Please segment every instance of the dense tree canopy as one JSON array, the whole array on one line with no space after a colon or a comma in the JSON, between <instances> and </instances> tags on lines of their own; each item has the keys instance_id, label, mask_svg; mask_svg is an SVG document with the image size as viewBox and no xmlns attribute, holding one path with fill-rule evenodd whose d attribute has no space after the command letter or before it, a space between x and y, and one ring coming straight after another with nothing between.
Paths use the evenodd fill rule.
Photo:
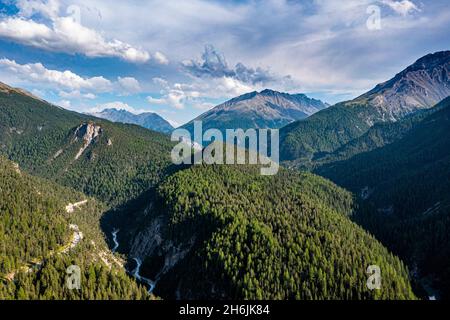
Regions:
<instances>
[{"instance_id":1,"label":"dense tree canopy","mask_svg":"<svg viewBox=\"0 0 450 320\"><path fill-rule=\"evenodd\" d=\"M369 152L361 152L347 160L330 163L317 168L316 172L355 192L362 200L361 208L355 218L361 225L375 234L386 245L403 258L414 270L420 281L431 282L440 296L446 298L450 297L450 248L449 244L450 226L450 112L450 97L423 115L416 116L416 120L411 124L410 120L385 127L397 132L406 128L411 128L392 143Z\"/></svg>"},{"instance_id":2,"label":"dense tree canopy","mask_svg":"<svg viewBox=\"0 0 450 320\"><path fill-rule=\"evenodd\" d=\"M139 286L125 272L119 258L109 253L102 233L99 227L99 220L105 206L93 199L67 188L61 187L43 179L33 177L21 171L18 166L0 157L0 299L150 299L145 288ZM81 290L69 290L65 284L67 274L66 270L71 264L81 267ZM72 226L76 226L84 236L73 248L74 231ZM88 200L85 204L73 210L66 210L67 204L80 202L80 200Z\"/></svg>"},{"instance_id":3,"label":"dense tree canopy","mask_svg":"<svg viewBox=\"0 0 450 320\"><path fill-rule=\"evenodd\" d=\"M65 110L25 95L0 92L0 153L12 160L34 175L44 177L96 197L109 204L116 205L136 197L159 181L170 163L171 143L168 136L133 125L118 124ZM90 124L100 128L99 134L77 160L77 154L85 142L82 136L76 136L77 128Z\"/></svg>"},{"instance_id":4,"label":"dense tree canopy","mask_svg":"<svg viewBox=\"0 0 450 320\"><path fill-rule=\"evenodd\" d=\"M260 175L257 167L235 166L197 166L179 172L167 179L159 188L159 196L164 204L162 210L167 211L169 220L167 229L168 237L177 243L186 243L194 237L195 241L192 251L183 262L163 279L159 287L181 286L190 289L186 296L205 298L210 297L244 299L407 299L414 298L409 282L407 271L399 259L390 254L379 242L349 220L352 209L352 196L328 181L310 174L300 174L284 170L274 177L265 177ZM383 286L381 290L370 291L366 286L367 279L366 268L370 265L379 265L383 273Z\"/></svg>"}]
</instances>

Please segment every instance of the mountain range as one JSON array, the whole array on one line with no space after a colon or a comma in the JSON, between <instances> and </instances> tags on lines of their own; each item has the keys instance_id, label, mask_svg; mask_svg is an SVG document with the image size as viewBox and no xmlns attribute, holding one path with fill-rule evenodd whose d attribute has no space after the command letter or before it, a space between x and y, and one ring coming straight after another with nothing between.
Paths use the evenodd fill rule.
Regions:
<instances>
[{"instance_id":1,"label":"mountain range","mask_svg":"<svg viewBox=\"0 0 450 320\"><path fill-rule=\"evenodd\" d=\"M281 140L281 159L289 162L295 166L308 166L315 158L320 157L327 153L333 152L355 139L362 136L372 127L377 124L391 122L400 120L415 112L430 108L445 98L450 95L450 50L425 56L387 82L379 85L367 93L353 100L340 103L321 111L302 121L298 121L284 127L280 132Z\"/></svg>"},{"instance_id":2,"label":"mountain range","mask_svg":"<svg viewBox=\"0 0 450 320\"><path fill-rule=\"evenodd\" d=\"M63 201L73 216L69 223L83 232L88 224L95 232L107 234L112 246L129 259L121 270L137 270L145 277L158 283L153 294L166 298L304 299L346 298L365 299L414 299L414 295L404 265L378 242L350 220L351 195L328 181L311 174L303 175L287 171L276 177L262 177L256 167L207 165L190 168L170 166L168 159L172 145L167 136L132 125L120 124L68 111L12 90L0 94L0 154L18 164L21 171L85 193ZM389 271L385 276L391 284L383 293L366 290L366 267L374 259ZM25 280L15 290L14 297L37 297L28 291L35 286L25 286L26 282L42 283L42 272L21 275ZM89 196L105 203L103 214L89 215ZM81 241L80 254L86 258L97 251L77 233L77 244ZM18 248L14 258L18 261L39 260L34 254L27 254L26 246ZM106 268L115 254L100 249L98 263ZM7 210L14 210L25 200L12 197L4 200ZM102 279L98 291L90 289L91 299L105 297L101 290L106 283ZM48 258L44 268L64 268L64 263ZM94 272L96 266L87 258L83 272ZM119 289L127 285L123 282L111 295L126 298ZM61 208L57 205L47 210L49 216ZM54 244L39 244L50 252ZM358 283L354 291L346 291L351 283ZM29 232L40 232L36 223ZM279 194L269 192L275 184ZM86 214L93 220L85 224ZM353 264L357 255L361 263ZM43 292L36 296L46 298ZM144 296L136 292L135 298ZM61 238L57 243L68 241ZM361 252L368 253L360 258Z\"/></svg>"},{"instance_id":3,"label":"mountain range","mask_svg":"<svg viewBox=\"0 0 450 320\"><path fill-rule=\"evenodd\" d=\"M7 284L0 289L0 298L25 299L77 298L58 287L60 274L74 258L82 267L83 279L90 283L82 299L149 299L156 296L166 299L410 299L434 297L445 299L450 297L449 233L450 229L449 112L449 51L425 56L390 80L356 99L330 106L302 95L291 95L268 90L250 93L229 101L200 116L205 127L281 128L281 154L284 167L276 176L261 176L257 165L215 165L173 166L169 160L173 144L167 135L133 125L113 122L59 108L23 91L2 84L0 88L0 176L2 180L0 199L0 239L17 244L0 248L0 279ZM370 290L367 286L367 268L375 264L382 269L382 290ZM149 286L151 293L144 292L142 285ZM27 234L34 235L25 243ZM106 248L105 237L111 249Z\"/></svg>"},{"instance_id":4,"label":"mountain range","mask_svg":"<svg viewBox=\"0 0 450 320\"><path fill-rule=\"evenodd\" d=\"M315 172L354 192L360 200L360 210L354 219L367 230L371 231L379 239L408 263L414 271L414 276L420 279L429 295L446 299L450 298L450 240L450 153L450 96L424 114L383 127L385 135L398 136L393 141L373 150L356 152L345 160L330 162L317 167Z\"/></svg>"},{"instance_id":5,"label":"mountain range","mask_svg":"<svg viewBox=\"0 0 450 320\"><path fill-rule=\"evenodd\" d=\"M267 89L260 92L253 92L239 96L211 109L182 127L192 131L193 127L193 121L202 121L204 130L212 128L224 131L227 129L248 129L252 128L261 129L277 129L297 120L304 119L321 110L328 107L328 104L322 102L322 101L310 98L303 94L288 94Z\"/></svg>"},{"instance_id":6,"label":"mountain range","mask_svg":"<svg viewBox=\"0 0 450 320\"><path fill-rule=\"evenodd\" d=\"M62 185L74 188L103 201L118 204L141 193L153 185L165 173L162 169L170 165L170 151L173 145L167 135L148 130L135 125L116 123L63 109L11 88L0 92L0 154L17 163L31 174L51 179Z\"/></svg>"},{"instance_id":7,"label":"mountain range","mask_svg":"<svg viewBox=\"0 0 450 320\"><path fill-rule=\"evenodd\" d=\"M170 123L157 114L149 112L139 114L135 114L128 111L121 109L109 108L103 110L99 112L91 113L92 116L109 120L113 122L117 122L129 124L135 124L154 131L165 133L171 133L174 128Z\"/></svg>"}]
</instances>

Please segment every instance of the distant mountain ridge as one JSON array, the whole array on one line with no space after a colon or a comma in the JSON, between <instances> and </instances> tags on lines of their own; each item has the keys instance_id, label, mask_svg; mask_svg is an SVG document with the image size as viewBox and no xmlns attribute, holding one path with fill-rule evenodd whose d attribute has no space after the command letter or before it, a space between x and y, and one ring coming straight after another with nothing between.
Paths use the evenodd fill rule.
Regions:
<instances>
[{"instance_id":1,"label":"distant mountain ridge","mask_svg":"<svg viewBox=\"0 0 450 320\"><path fill-rule=\"evenodd\" d=\"M0 81L0 93L9 94L13 93L25 95L37 100L39 100L43 102L47 102L42 99L23 89L17 88L12 87Z\"/></svg>"},{"instance_id":2,"label":"distant mountain ridge","mask_svg":"<svg viewBox=\"0 0 450 320\"><path fill-rule=\"evenodd\" d=\"M343 160L338 160L316 168L315 172L354 192L359 198L361 205L355 217L357 222L372 233L414 269L414 276L424 283L424 287L429 296L436 296L440 299L449 299L450 293L450 216L450 97L445 99L435 107L413 118L409 118L377 129L385 132L377 136L400 135L395 141L367 152L361 151Z\"/></svg>"},{"instance_id":3,"label":"distant mountain ridge","mask_svg":"<svg viewBox=\"0 0 450 320\"><path fill-rule=\"evenodd\" d=\"M370 91L355 100L367 99L371 105L375 106L383 110L387 116L388 120L395 121L417 110L432 107L448 96L450 96L450 50L433 54L426 55L388 81L378 85Z\"/></svg>"},{"instance_id":4,"label":"distant mountain ridge","mask_svg":"<svg viewBox=\"0 0 450 320\"><path fill-rule=\"evenodd\" d=\"M36 98L17 89L6 86L0 92L0 154L19 164L21 168L34 175L49 179L62 185L71 187L90 196L94 196L106 203L115 205L129 199L152 186L164 175L164 169L170 165L170 151L173 145L167 135L133 125L116 123L63 109Z\"/></svg>"},{"instance_id":5,"label":"distant mountain ridge","mask_svg":"<svg viewBox=\"0 0 450 320\"><path fill-rule=\"evenodd\" d=\"M129 124L135 124L151 130L166 133L170 133L174 128L170 123L156 113L148 112L139 114L135 114L125 110L121 109L112 108L108 108L96 113L91 113L91 115L101 118L109 120L113 122L117 122Z\"/></svg>"},{"instance_id":6,"label":"distant mountain ridge","mask_svg":"<svg viewBox=\"0 0 450 320\"><path fill-rule=\"evenodd\" d=\"M280 128L294 121L306 118L311 115L329 106L329 105L319 100L310 98L303 94L293 94L283 93L267 89L260 92L251 92L232 99L206 112L184 126L186 128L191 128L194 121L202 121L204 130L211 128L216 128L220 130L231 129L248 129L252 128L259 129L273 129Z\"/></svg>"},{"instance_id":7,"label":"distant mountain ridge","mask_svg":"<svg viewBox=\"0 0 450 320\"><path fill-rule=\"evenodd\" d=\"M423 57L388 81L378 85L372 90L353 100L340 103L319 112L306 119L295 122L282 128L280 135L281 139L281 158L285 161L294 161L296 166L310 163L313 159L335 151L355 139L360 137L376 124L399 121L418 111L428 109L432 107L450 95L450 51L443 51Z\"/></svg>"}]
</instances>

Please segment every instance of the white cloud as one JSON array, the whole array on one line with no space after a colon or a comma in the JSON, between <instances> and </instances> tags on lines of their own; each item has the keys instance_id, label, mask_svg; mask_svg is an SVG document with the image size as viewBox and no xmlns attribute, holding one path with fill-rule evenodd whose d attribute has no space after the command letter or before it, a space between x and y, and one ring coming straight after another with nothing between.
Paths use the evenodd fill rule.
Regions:
<instances>
[{"instance_id":1,"label":"white cloud","mask_svg":"<svg viewBox=\"0 0 450 320\"><path fill-rule=\"evenodd\" d=\"M59 94L60 97L68 99L89 99L91 100L96 99L96 95L92 93L82 93L78 90L76 90L68 92L64 91L60 91Z\"/></svg>"},{"instance_id":2,"label":"white cloud","mask_svg":"<svg viewBox=\"0 0 450 320\"><path fill-rule=\"evenodd\" d=\"M50 51L70 53L80 53L90 57L116 57L132 63L145 63L151 59L151 54L145 50L116 39L107 39L105 35L91 28L82 25L80 19L77 15L69 16L60 16L60 9L61 5L59 0L20 0L15 4L19 10L18 14L14 16L6 17L0 21L0 37L23 44ZM159 64L168 64L170 60L162 53L157 50L153 56L154 61ZM43 17L47 20L35 20L36 15Z\"/></svg>"},{"instance_id":3,"label":"white cloud","mask_svg":"<svg viewBox=\"0 0 450 320\"><path fill-rule=\"evenodd\" d=\"M46 0L48 1L40 0L18 0L16 5L19 9L21 15L25 17L30 17L38 13L48 18L57 18L60 8L60 4L58 0Z\"/></svg>"},{"instance_id":4,"label":"white cloud","mask_svg":"<svg viewBox=\"0 0 450 320\"><path fill-rule=\"evenodd\" d=\"M388 6L393 10L399 14L403 16L406 16L412 12L416 11L420 11L420 10L412 1L406 0L397 1L393 0L382 0L382 3Z\"/></svg>"},{"instance_id":5,"label":"white cloud","mask_svg":"<svg viewBox=\"0 0 450 320\"><path fill-rule=\"evenodd\" d=\"M116 1L113 6L107 0L76 0L82 11L82 26L96 31L108 43L115 39L119 39L134 46L138 45L156 62L155 52L160 51L168 54L171 62L163 71L157 67L147 70L150 78L159 76L166 84L154 82L164 89L156 96L165 99L176 82L184 83L182 92L197 91L201 97L185 99L183 104L189 107L204 102L207 98L220 99L258 88L254 86L231 81L227 77L214 80L181 77L173 61L194 60L205 44L212 43L226 54L230 69L234 69L238 61L253 69L270 67L269 71L279 75L291 74L296 87L281 84L278 89L270 83L269 87L278 90L305 92L351 92L356 95L374 86L377 82L384 81L419 57L427 53L445 49L445 41L450 22L450 11L446 0L421 1L411 0L327 0L293 1L278 0L268 1L262 5L257 1L234 2L206 1L202 0L180 1L151 0L136 2ZM54 23L28 16L24 12L15 23L32 19L36 23L13 28L10 22L7 34L18 38L17 42L39 42L34 46L40 46L55 34ZM367 30L367 6L376 4L382 7L382 30L375 32ZM61 10L57 12L58 18L67 6L75 1L61 0ZM0 19L0 25L6 21L3 15ZM421 11L417 15L414 7ZM144 90L149 88L142 82ZM47 46L55 47L50 41Z\"/></svg>"},{"instance_id":6,"label":"white cloud","mask_svg":"<svg viewBox=\"0 0 450 320\"><path fill-rule=\"evenodd\" d=\"M142 63L147 62L150 58L150 54L146 51L135 48L128 44L115 39L111 40L107 40L99 33L94 30L85 27L77 22L71 17L58 17L53 19L50 27L44 24L20 17L10 17L0 22L0 37L24 44L51 51L70 53L80 53L90 57L117 57L130 62L137 63Z\"/></svg>"},{"instance_id":7,"label":"white cloud","mask_svg":"<svg viewBox=\"0 0 450 320\"><path fill-rule=\"evenodd\" d=\"M154 104L171 106L172 107L179 110L184 109L185 105L185 104L190 98L189 94L181 90L174 89L170 89L168 93L166 93L163 97L159 98L155 98L150 96L147 97L148 102Z\"/></svg>"},{"instance_id":8,"label":"white cloud","mask_svg":"<svg viewBox=\"0 0 450 320\"><path fill-rule=\"evenodd\" d=\"M148 96L147 99L148 102L152 104L161 105L166 105L167 103L166 99L162 98L155 98L151 96Z\"/></svg>"},{"instance_id":9,"label":"white cloud","mask_svg":"<svg viewBox=\"0 0 450 320\"><path fill-rule=\"evenodd\" d=\"M206 45L200 60L187 60L182 62L182 65L187 73L194 77L201 78L232 78L237 80L242 83L250 84L251 85L272 83L278 81L280 77L271 74L269 71L259 67L255 69L244 65L243 63L237 63L233 69L229 67L224 54L223 54L211 45Z\"/></svg>"},{"instance_id":10,"label":"white cloud","mask_svg":"<svg viewBox=\"0 0 450 320\"><path fill-rule=\"evenodd\" d=\"M126 95L138 93L142 91L139 81L132 77L118 77L118 84L123 94Z\"/></svg>"},{"instance_id":11,"label":"white cloud","mask_svg":"<svg viewBox=\"0 0 450 320\"><path fill-rule=\"evenodd\" d=\"M167 88L168 84L168 81L164 79L159 77L156 77L152 79L154 83L164 88Z\"/></svg>"},{"instance_id":12,"label":"white cloud","mask_svg":"<svg viewBox=\"0 0 450 320\"><path fill-rule=\"evenodd\" d=\"M153 78L153 82L161 87L161 98L156 98L148 95L147 100L150 104L164 105L169 106L179 110L185 109L186 106L191 106L197 109L209 109L211 106L205 99L215 98L220 99L227 99L241 95L256 90L264 88L258 85L248 85L232 77L221 76L223 77L207 78L200 77L192 79L192 83L178 83L170 84L167 80L160 78Z\"/></svg>"},{"instance_id":13,"label":"white cloud","mask_svg":"<svg viewBox=\"0 0 450 320\"><path fill-rule=\"evenodd\" d=\"M153 58L160 64L165 65L169 64L169 61L167 57L162 53L158 51L153 55Z\"/></svg>"},{"instance_id":14,"label":"white cloud","mask_svg":"<svg viewBox=\"0 0 450 320\"><path fill-rule=\"evenodd\" d=\"M50 87L50 89L60 89L59 96L66 99L96 99L95 93L119 92L122 95L129 95L138 93L142 91L139 81L132 77L118 77L116 81L111 81L101 76L86 78L76 74L68 70L63 71L47 69L44 65L40 63L19 64L15 61L4 58L0 60L0 66L21 79L30 82L33 86Z\"/></svg>"},{"instance_id":15,"label":"white cloud","mask_svg":"<svg viewBox=\"0 0 450 320\"><path fill-rule=\"evenodd\" d=\"M229 96L236 96L253 91L256 87L257 86L252 86L245 84L240 81L233 78L227 77L221 77L223 78L216 79L213 82L213 86L216 88L213 90L219 90L217 91L222 92Z\"/></svg>"},{"instance_id":16,"label":"white cloud","mask_svg":"<svg viewBox=\"0 0 450 320\"><path fill-rule=\"evenodd\" d=\"M12 60L4 58L0 60L0 66L5 68L22 79L27 80L35 84L49 84L64 89L68 89L73 91L78 90L87 90L97 92L106 92L112 90L112 82L102 77L98 77L84 78L68 70L64 71L52 70L48 69L40 63L19 64Z\"/></svg>"},{"instance_id":17,"label":"white cloud","mask_svg":"<svg viewBox=\"0 0 450 320\"><path fill-rule=\"evenodd\" d=\"M71 102L68 100L62 100L58 102L57 105L62 107L66 109L70 109L71 107Z\"/></svg>"},{"instance_id":18,"label":"white cloud","mask_svg":"<svg viewBox=\"0 0 450 320\"><path fill-rule=\"evenodd\" d=\"M39 47L43 39L50 39L52 36L52 30L43 24L37 23L33 21L20 18L8 18L0 22L0 37L7 38L18 42L22 42L26 44Z\"/></svg>"}]
</instances>

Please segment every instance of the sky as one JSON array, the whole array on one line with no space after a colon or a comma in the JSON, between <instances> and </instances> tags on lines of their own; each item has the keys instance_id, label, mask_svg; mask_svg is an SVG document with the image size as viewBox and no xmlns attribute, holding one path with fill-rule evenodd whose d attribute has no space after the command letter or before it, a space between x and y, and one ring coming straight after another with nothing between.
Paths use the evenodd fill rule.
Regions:
<instances>
[{"instance_id":1,"label":"sky","mask_svg":"<svg viewBox=\"0 0 450 320\"><path fill-rule=\"evenodd\" d=\"M96 112L108 108L124 109L134 113L156 112L176 126L183 124L224 101L242 94L267 88L290 93L303 93L331 104L354 98L387 80L426 54L450 49L450 4L448 0L266 0L262 1L254 0L139 0L119 1L97 0L0 0L0 81L13 86L23 88L52 103L77 112Z\"/></svg>"}]
</instances>

